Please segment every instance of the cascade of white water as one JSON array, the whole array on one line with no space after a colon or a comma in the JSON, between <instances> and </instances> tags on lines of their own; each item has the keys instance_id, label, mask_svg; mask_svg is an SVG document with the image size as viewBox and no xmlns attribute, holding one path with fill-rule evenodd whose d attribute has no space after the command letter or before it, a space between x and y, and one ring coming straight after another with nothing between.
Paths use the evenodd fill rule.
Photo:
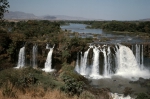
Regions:
<instances>
[{"instance_id":1,"label":"cascade of white water","mask_svg":"<svg viewBox=\"0 0 150 99\"><path fill-rule=\"evenodd\" d=\"M108 60L107 64L108 62L107 67L107 71L108 75L111 75L111 63L112 65L111 60L112 62L111 57L111 53L110 46L108 46L107 53L108 51L107 56L107 62Z\"/></svg>"},{"instance_id":2,"label":"cascade of white water","mask_svg":"<svg viewBox=\"0 0 150 99\"><path fill-rule=\"evenodd\" d=\"M102 48L94 46L90 47L85 53L84 51L84 55L83 57L81 52L81 54L80 67L79 64L79 58L77 58L77 61L75 70L82 75L86 75L88 77L92 78L97 79L105 77L111 77L113 75L117 75L132 79L133 76L134 78L135 79L141 77L145 78L149 78L150 73L148 72L150 71L141 68L138 64L136 58L133 53L131 49L130 48L120 44L116 45L115 45L114 49L113 47L115 53L111 52L109 45L107 49L105 44ZM91 67L91 68L88 67L87 64L87 58L90 48L93 48L93 63ZM101 76L99 69L100 67L99 63L101 58L99 58L99 52L102 52L103 54L104 59L103 70L103 76ZM143 64L143 63L143 45L141 49L142 51L140 54L141 54L141 58L138 54L138 50L140 49L136 44L135 50L137 50L136 53L137 57L139 56L141 60L141 64ZM88 69L90 69L92 70L88 71ZM115 58L113 61L113 57ZM115 63L113 62L114 60L115 62ZM112 65L115 64L115 66ZM111 73L114 72L116 73ZM77 57L79 57L78 55Z\"/></svg>"},{"instance_id":3,"label":"cascade of white water","mask_svg":"<svg viewBox=\"0 0 150 99\"><path fill-rule=\"evenodd\" d=\"M17 67L14 68L21 68L25 66L25 47L21 47L23 48L20 48L18 59L18 62Z\"/></svg>"},{"instance_id":4,"label":"cascade of white water","mask_svg":"<svg viewBox=\"0 0 150 99\"><path fill-rule=\"evenodd\" d=\"M82 52L79 53L81 53L80 62L79 73L81 73L81 67L84 59L83 58L85 57L82 56Z\"/></svg>"},{"instance_id":5,"label":"cascade of white water","mask_svg":"<svg viewBox=\"0 0 150 99\"><path fill-rule=\"evenodd\" d=\"M35 44L32 49L32 65L35 69L37 66L37 45Z\"/></svg>"},{"instance_id":6,"label":"cascade of white water","mask_svg":"<svg viewBox=\"0 0 150 99\"><path fill-rule=\"evenodd\" d=\"M135 99L131 97L129 95L125 97L123 94L111 93L112 99Z\"/></svg>"},{"instance_id":7,"label":"cascade of white water","mask_svg":"<svg viewBox=\"0 0 150 99\"><path fill-rule=\"evenodd\" d=\"M119 51L118 49L119 53L119 57L118 58L120 59L118 65L119 63L117 70L117 74L122 75L128 76L127 75L131 77L133 76L137 76L137 72L141 71L140 70L140 69L137 62L135 57L133 53L130 49L130 48L127 47L122 45L119 45Z\"/></svg>"},{"instance_id":8,"label":"cascade of white water","mask_svg":"<svg viewBox=\"0 0 150 99\"><path fill-rule=\"evenodd\" d=\"M46 49L50 49L49 44L46 44Z\"/></svg>"},{"instance_id":9,"label":"cascade of white water","mask_svg":"<svg viewBox=\"0 0 150 99\"><path fill-rule=\"evenodd\" d=\"M104 57L104 74L102 75L107 76L108 75L107 66L107 58L105 46L102 50Z\"/></svg>"},{"instance_id":10,"label":"cascade of white water","mask_svg":"<svg viewBox=\"0 0 150 99\"><path fill-rule=\"evenodd\" d=\"M79 54L78 52L77 57L75 69L76 72L80 73L79 62Z\"/></svg>"},{"instance_id":11,"label":"cascade of white water","mask_svg":"<svg viewBox=\"0 0 150 99\"><path fill-rule=\"evenodd\" d=\"M139 66L140 66L140 45L137 45L136 43L136 59Z\"/></svg>"},{"instance_id":12,"label":"cascade of white water","mask_svg":"<svg viewBox=\"0 0 150 99\"><path fill-rule=\"evenodd\" d=\"M143 60L144 56L143 55L143 46L142 44L142 48L141 57L141 69L144 69L143 65L144 67Z\"/></svg>"},{"instance_id":13,"label":"cascade of white water","mask_svg":"<svg viewBox=\"0 0 150 99\"><path fill-rule=\"evenodd\" d=\"M84 51L84 55L81 59L81 60L80 64L81 62L80 69L80 74L82 75L86 75L86 71L87 63L87 59L90 48L85 52ZM82 56L82 55L81 54L81 56Z\"/></svg>"},{"instance_id":14,"label":"cascade of white water","mask_svg":"<svg viewBox=\"0 0 150 99\"><path fill-rule=\"evenodd\" d=\"M90 77L95 78L100 78L101 77L99 73L99 54L100 50L95 46L94 45L93 51L94 55L93 56L93 65L91 71Z\"/></svg>"},{"instance_id":15,"label":"cascade of white water","mask_svg":"<svg viewBox=\"0 0 150 99\"><path fill-rule=\"evenodd\" d=\"M120 53L119 52L120 56L120 65L119 63L120 67L119 65L119 70L129 72L127 71L131 71L139 69L138 66L137 62L132 51L131 52L130 48L127 47L122 45L119 45L119 49Z\"/></svg>"},{"instance_id":16,"label":"cascade of white water","mask_svg":"<svg viewBox=\"0 0 150 99\"><path fill-rule=\"evenodd\" d=\"M50 72L54 71L54 68L53 70L51 66L52 64L52 56L54 45L52 49L51 47L50 50L48 53L47 58L45 64L45 68L43 69L42 70L46 72Z\"/></svg>"},{"instance_id":17,"label":"cascade of white water","mask_svg":"<svg viewBox=\"0 0 150 99\"><path fill-rule=\"evenodd\" d=\"M116 68L118 68L120 64L120 52L118 46L116 44L115 48L116 48L115 52L116 58L115 60Z\"/></svg>"}]
</instances>

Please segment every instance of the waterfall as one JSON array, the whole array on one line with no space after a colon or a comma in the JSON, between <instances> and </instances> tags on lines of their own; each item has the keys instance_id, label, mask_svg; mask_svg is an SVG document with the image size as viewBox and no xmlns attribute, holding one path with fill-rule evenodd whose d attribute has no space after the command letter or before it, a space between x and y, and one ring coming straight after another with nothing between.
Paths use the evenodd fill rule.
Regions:
<instances>
[{"instance_id":1,"label":"waterfall","mask_svg":"<svg viewBox=\"0 0 150 99\"><path fill-rule=\"evenodd\" d=\"M23 48L20 48L18 59L18 62L17 67L14 68L23 68L25 65L25 47L21 47Z\"/></svg>"},{"instance_id":2,"label":"waterfall","mask_svg":"<svg viewBox=\"0 0 150 99\"><path fill-rule=\"evenodd\" d=\"M46 49L50 49L49 44L46 44Z\"/></svg>"},{"instance_id":3,"label":"waterfall","mask_svg":"<svg viewBox=\"0 0 150 99\"><path fill-rule=\"evenodd\" d=\"M108 60L107 64L108 63L107 67L108 65L107 70L107 74L108 72L107 76L111 75L111 65L112 67L111 63L112 65L111 60L112 62L111 57L111 53L110 46L108 46L107 53L108 51L107 56L107 62Z\"/></svg>"},{"instance_id":4,"label":"waterfall","mask_svg":"<svg viewBox=\"0 0 150 99\"><path fill-rule=\"evenodd\" d=\"M139 67L140 65L140 45L137 45L136 43L136 59L138 63Z\"/></svg>"},{"instance_id":5,"label":"waterfall","mask_svg":"<svg viewBox=\"0 0 150 99\"><path fill-rule=\"evenodd\" d=\"M37 66L37 45L35 44L32 49L32 64L33 68L36 68Z\"/></svg>"},{"instance_id":6,"label":"waterfall","mask_svg":"<svg viewBox=\"0 0 150 99\"><path fill-rule=\"evenodd\" d=\"M144 68L143 65L144 67L143 60L143 46L142 44L142 48L141 57L141 69L145 69Z\"/></svg>"},{"instance_id":7,"label":"waterfall","mask_svg":"<svg viewBox=\"0 0 150 99\"><path fill-rule=\"evenodd\" d=\"M118 44L114 46L116 47L112 47L112 50L110 50L110 46L103 45L102 48L94 46L90 47L87 51L84 52L84 56L82 56L82 51L81 54L81 58L79 61L79 55L77 55L77 58L75 70L80 74L90 78L96 79L110 77L114 75L118 75L123 77L131 79L133 78L135 79L141 77L146 78L150 78L150 74L149 70L143 69L144 68L143 61L143 44L141 47L141 51L139 45L136 45L135 50L135 57L133 53L133 52L130 48L120 44ZM91 66L88 66L87 63L87 59L90 48L93 49L93 61ZM100 72L100 68L103 68L103 71ZM99 54L101 52L104 54ZM103 61L101 64L99 63L102 61ZM100 59L103 58L102 60ZM80 60L80 65L79 63ZM139 61L140 61L142 62L138 62ZM138 64L140 63L140 65ZM89 69L91 70L88 70ZM104 73L101 73L102 72Z\"/></svg>"},{"instance_id":8,"label":"waterfall","mask_svg":"<svg viewBox=\"0 0 150 99\"><path fill-rule=\"evenodd\" d=\"M130 48L127 47L122 45L119 45L119 52L120 52L119 54L120 58L119 56L120 61L119 65L117 69L117 73L115 73L124 77L132 79L132 77L134 77L139 78L137 77L149 78L150 72L147 70L142 70L139 65L133 53L130 49ZM138 49L139 51L139 46Z\"/></svg>"},{"instance_id":9,"label":"waterfall","mask_svg":"<svg viewBox=\"0 0 150 99\"><path fill-rule=\"evenodd\" d=\"M120 52L118 46L117 45L115 46L116 50L115 52L116 58L115 60L116 68L118 68L120 64Z\"/></svg>"},{"instance_id":10,"label":"waterfall","mask_svg":"<svg viewBox=\"0 0 150 99\"><path fill-rule=\"evenodd\" d=\"M90 48L85 52L84 51L84 55L83 58L81 54L81 61L80 64L81 62L80 69L80 74L82 75L86 75L87 62L87 58Z\"/></svg>"},{"instance_id":11,"label":"waterfall","mask_svg":"<svg viewBox=\"0 0 150 99\"><path fill-rule=\"evenodd\" d=\"M128 95L125 97L123 94L111 93L112 98L110 99L135 99L133 98Z\"/></svg>"},{"instance_id":12,"label":"waterfall","mask_svg":"<svg viewBox=\"0 0 150 99\"><path fill-rule=\"evenodd\" d=\"M118 72L133 72L133 69L135 72L138 68L139 69L138 65L133 53L130 49L130 48L127 47L122 45L119 45L119 57L117 58L121 59L118 61L121 62L117 64L119 64L118 67Z\"/></svg>"},{"instance_id":13,"label":"waterfall","mask_svg":"<svg viewBox=\"0 0 150 99\"><path fill-rule=\"evenodd\" d=\"M54 45L53 48L48 48L50 49L48 53L47 58L45 64L45 68L43 69L42 70L46 72L50 72L54 71L54 68L53 70L51 66L52 64L52 56Z\"/></svg>"},{"instance_id":14,"label":"waterfall","mask_svg":"<svg viewBox=\"0 0 150 99\"><path fill-rule=\"evenodd\" d=\"M99 73L99 54L100 50L95 46L94 45L93 51L94 55L93 56L93 65L91 71L90 77L95 78L101 78L100 74Z\"/></svg>"},{"instance_id":15,"label":"waterfall","mask_svg":"<svg viewBox=\"0 0 150 99\"><path fill-rule=\"evenodd\" d=\"M140 68L140 69L144 69L143 58L143 45L137 45L136 43L136 59Z\"/></svg>"},{"instance_id":16,"label":"waterfall","mask_svg":"<svg viewBox=\"0 0 150 99\"><path fill-rule=\"evenodd\" d=\"M108 65L107 62L107 58L105 46L102 50L104 57L104 71L103 75L106 76L108 75L107 66Z\"/></svg>"},{"instance_id":17,"label":"waterfall","mask_svg":"<svg viewBox=\"0 0 150 99\"><path fill-rule=\"evenodd\" d=\"M79 54L78 52L77 57L75 69L76 72L80 73L79 62Z\"/></svg>"}]
</instances>

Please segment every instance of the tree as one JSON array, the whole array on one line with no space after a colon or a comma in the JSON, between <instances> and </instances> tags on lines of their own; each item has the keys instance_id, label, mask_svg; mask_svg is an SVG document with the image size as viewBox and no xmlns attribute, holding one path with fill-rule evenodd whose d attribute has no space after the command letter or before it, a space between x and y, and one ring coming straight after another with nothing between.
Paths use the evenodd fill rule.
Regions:
<instances>
[{"instance_id":1,"label":"tree","mask_svg":"<svg viewBox=\"0 0 150 99\"><path fill-rule=\"evenodd\" d=\"M9 11L7 10L10 6L9 7L9 2L6 0L0 0L0 20L2 20L4 16L4 13L7 12Z\"/></svg>"}]
</instances>

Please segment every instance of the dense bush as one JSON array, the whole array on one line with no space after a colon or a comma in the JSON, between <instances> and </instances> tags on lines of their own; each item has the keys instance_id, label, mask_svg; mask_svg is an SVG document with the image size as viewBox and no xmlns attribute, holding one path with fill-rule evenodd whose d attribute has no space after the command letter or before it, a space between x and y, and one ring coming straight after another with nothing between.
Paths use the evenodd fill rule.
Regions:
<instances>
[{"instance_id":1,"label":"dense bush","mask_svg":"<svg viewBox=\"0 0 150 99\"><path fill-rule=\"evenodd\" d=\"M62 88L61 86L61 90L68 94L69 95L74 96L72 95L76 95L75 94L79 96L83 91L84 83L82 81L78 81L73 78L69 76L63 76L63 80L65 83L65 84Z\"/></svg>"},{"instance_id":2,"label":"dense bush","mask_svg":"<svg viewBox=\"0 0 150 99\"><path fill-rule=\"evenodd\" d=\"M2 87L5 83L6 82L8 81L14 86L18 89L19 89L24 92L26 88L38 87L39 85L39 87L42 86L45 90L50 89L52 89L56 87L56 86L58 87L62 85L60 83L62 82L57 82L55 79L55 78L52 73L48 73L48 74L45 73L40 70L36 70L32 68L25 68L20 70L10 69L4 70L0 72L0 87Z\"/></svg>"},{"instance_id":3,"label":"dense bush","mask_svg":"<svg viewBox=\"0 0 150 99\"><path fill-rule=\"evenodd\" d=\"M150 99L150 98L147 94L143 93L141 93L137 95L136 99Z\"/></svg>"},{"instance_id":4,"label":"dense bush","mask_svg":"<svg viewBox=\"0 0 150 99\"><path fill-rule=\"evenodd\" d=\"M86 27L89 28L100 28L105 30L114 31L121 31L136 32L141 32L150 33L150 22L148 21L149 22L131 21L118 21L112 20L114 21L95 21L83 22L86 24L91 25Z\"/></svg>"}]
</instances>

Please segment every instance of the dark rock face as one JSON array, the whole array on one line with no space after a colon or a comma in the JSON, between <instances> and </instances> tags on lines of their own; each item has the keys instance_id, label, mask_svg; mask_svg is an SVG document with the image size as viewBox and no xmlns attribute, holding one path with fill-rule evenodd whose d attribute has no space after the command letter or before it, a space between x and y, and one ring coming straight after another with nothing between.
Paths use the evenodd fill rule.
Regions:
<instances>
[{"instance_id":1,"label":"dark rock face","mask_svg":"<svg viewBox=\"0 0 150 99\"><path fill-rule=\"evenodd\" d=\"M150 57L150 44L144 44L143 48L144 46L144 56L149 57Z\"/></svg>"}]
</instances>

